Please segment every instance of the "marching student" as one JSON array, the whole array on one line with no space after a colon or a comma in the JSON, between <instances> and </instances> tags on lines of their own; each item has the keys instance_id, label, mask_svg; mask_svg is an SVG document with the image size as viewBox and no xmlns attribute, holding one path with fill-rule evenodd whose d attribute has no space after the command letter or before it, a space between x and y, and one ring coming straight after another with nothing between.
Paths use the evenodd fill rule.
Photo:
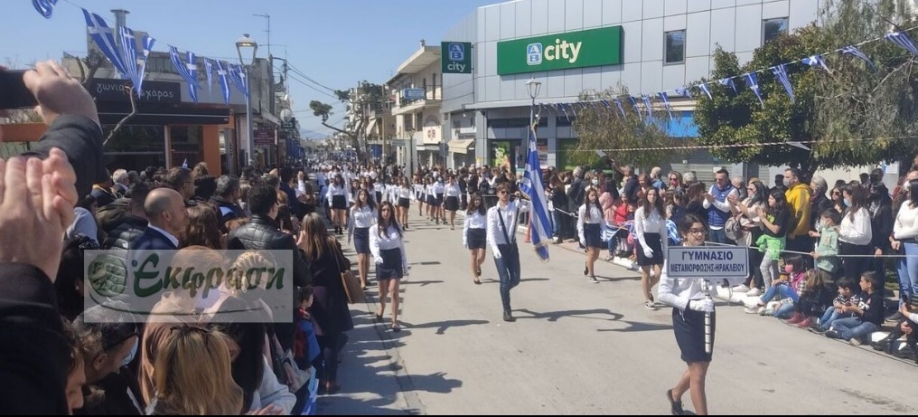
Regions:
<instances>
[{"instance_id":1,"label":"marching student","mask_svg":"<svg viewBox=\"0 0 918 417\"><path fill-rule=\"evenodd\" d=\"M675 338L681 352L681 358L688 366L674 388L665 391L673 415L685 415L681 399L685 392L690 390L696 415L708 415L705 387L706 374L712 358L712 353L707 353L705 337L706 328L705 319L706 313L710 313L711 350L713 350L714 335L716 324L713 300L705 294L700 279L694 278L671 278L666 276L664 266L658 291L658 297L662 303L673 306L672 319ZM707 231L703 221L693 214L687 214L679 221L678 230L683 239L683 246L703 246Z\"/></svg>"},{"instance_id":2,"label":"marching student","mask_svg":"<svg viewBox=\"0 0 918 417\"><path fill-rule=\"evenodd\" d=\"M326 199L331 202L331 219L337 234L341 234L346 223L346 211L350 203L350 195L347 184L341 174L337 174L334 178L331 185L328 187Z\"/></svg>"},{"instance_id":3,"label":"marching student","mask_svg":"<svg viewBox=\"0 0 918 417\"><path fill-rule=\"evenodd\" d=\"M398 219L404 230L408 230L408 217L410 206L411 189L410 189L407 177L401 177L401 184L394 190L397 196L398 208L398 212L399 214Z\"/></svg>"},{"instance_id":4,"label":"marching student","mask_svg":"<svg viewBox=\"0 0 918 417\"><path fill-rule=\"evenodd\" d=\"M449 211L450 230L455 230L455 222L456 212L459 208L459 199L461 192L459 185L457 183L455 175L450 175L446 186L444 192L446 200L445 200L444 205L445 211Z\"/></svg>"},{"instance_id":5,"label":"marching student","mask_svg":"<svg viewBox=\"0 0 918 417\"><path fill-rule=\"evenodd\" d=\"M425 183L423 179L420 175L416 175L413 185L415 194L415 198L418 203L419 212L419 216L423 218L424 210L424 205L426 201L426 188Z\"/></svg>"},{"instance_id":6,"label":"marching student","mask_svg":"<svg viewBox=\"0 0 918 417\"><path fill-rule=\"evenodd\" d=\"M400 327L398 322L399 306L400 302L399 283L401 278L408 276L409 272L402 231L396 218L394 206L389 202L384 202L379 209L377 223L370 228L370 247L376 267L376 274L379 285L379 296L380 308L376 315L377 321L382 321L382 317L385 312L387 295L392 294L392 307L391 320L393 332L400 332Z\"/></svg>"},{"instance_id":7,"label":"marching student","mask_svg":"<svg viewBox=\"0 0 918 417\"><path fill-rule=\"evenodd\" d=\"M471 266L475 284L480 286L481 266L484 263L487 243L487 213L481 195L477 192L472 194L469 200L467 212L463 228L463 246L471 251Z\"/></svg>"},{"instance_id":8,"label":"marching student","mask_svg":"<svg viewBox=\"0 0 918 417\"><path fill-rule=\"evenodd\" d=\"M348 244L353 236L354 245L357 256L358 271L362 289L366 291L368 279L369 257L371 253L369 241L369 229L374 223L377 217L376 209L377 205L370 195L368 190L362 189L357 192L356 202L350 211L350 216L348 224Z\"/></svg>"},{"instance_id":9,"label":"marching student","mask_svg":"<svg viewBox=\"0 0 918 417\"><path fill-rule=\"evenodd\" d=\"M436 223L439 224L438 216L439 212L439 206L437 205L436 196L434 188L434 179L428 176L425 179L426 186L425 187L428 220L434 220L436 216L437 220Z\"/></svg>"},{"instance_id":10,"label":"marching student","mask_svg":"<svg viewBox=\"0 0 918 417\"><path fill-rule=\"evenodd\" d=\"M442 177L438 177L433 179L432 189L435 196L434 217L437 221L437 224L446 223L446 219L444 207L444 193L445 189Z\"/></svg>"},{"instance_id":11,"label":"marching student","mask_svg":"<svg viewBox=\"0 0 918 417\"><path fill-rule=\"evenodd\" d=\"M660 280L662 267L666 250L668 246L668 234L662 200L659 196L660 190L650 187L641 198L642 206L635 211L634 218L634 232L638 246L636 251L638 263L641 269L642 287L645 299L645 307L649 309L656 309L652 293L652 288ZM654 277L649 276L652 268Z\"/></svg>"},{"instance_id":12,"label":"marching student","mask_svg":"<svg viewBox=\"0 0 918 417\"><path fill-rule=\"evenodd\" d=\"M604 220L602 207L599 203L598 192L595 188L587 190L585 197L585 201L579 208L578 212L577 227L579 239L582 246L586 247L587 258L585 263L584 274L589 276L590 280L594 283L599 283L595 276L595 262L598 258L600 251L603 246L601 235L601 224Z\"/></svg>"},{"instance_id":13,"label":"marching student","mask_svg":"<svg viewBox=\"0 0 918 417\"><path fill-rule=\"evenodd\" d=\"M492 250L493 256L500 280L500 291L503 308L503 321L514 323L515 319L512 315L510 301L510 290L520 283L520 266L519 251L516 241L516 231L519 213L526 213L530 211L530 204L519 190L514 194L521 200L511 201L508 183L501 183L496 186L499 202L487 211L487 241Z\"/></svg>"}]
</instances>

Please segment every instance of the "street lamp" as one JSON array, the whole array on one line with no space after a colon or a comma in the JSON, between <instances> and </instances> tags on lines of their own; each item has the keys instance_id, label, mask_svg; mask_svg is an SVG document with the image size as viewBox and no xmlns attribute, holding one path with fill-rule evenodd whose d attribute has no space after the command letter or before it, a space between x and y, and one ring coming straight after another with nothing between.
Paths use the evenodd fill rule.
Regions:
<instances>
[{"instance_id":1,"label":"street lamp","mask_svg":"<svg viewBox=\"0 0 918 417\"><path fill-rule=\"evenodd\" d=\"M254 65L258 45L256 41L248 36L250 34L244 34L244 36L236 41L236 46L240 64L244 67L246 80L248 87L248 96L246 100L247 141L247 149L251 166L255 166L254 147L254 133L252 117L251 95L252 91L251 86L250 67Z\"/></svg>"},{"instance_id":2,"label":"street lamp","mask_svg":"<svg viewBox=\"0 0 918 417\"><path fill-rule=\"evenodd\" d=\"M534 78L530 78L530 79L526 84L528 88L529 94L531 98L530 115L530 130L535 122L535 115L534 111L535 107L535 98L539 95L541 84L541 82L535 81ZM524 156L524 160L528 160L529 156L529 151L528 147L530 141L528 140L529 134L527 134L526 147L523 148L527 150Z\"/></svg>"}]
</instances>

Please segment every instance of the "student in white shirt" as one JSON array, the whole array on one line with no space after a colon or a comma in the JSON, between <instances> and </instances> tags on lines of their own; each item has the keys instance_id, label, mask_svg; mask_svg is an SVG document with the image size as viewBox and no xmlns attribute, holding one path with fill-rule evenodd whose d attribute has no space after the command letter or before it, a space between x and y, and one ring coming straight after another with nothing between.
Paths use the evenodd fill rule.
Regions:
<instances>
[{"instance_id":1,"label":"student in white shirt","mask_svg":"<svg viewBox=\"0 0 918 417\"><path fill-rule=\"evenodd\" d=\"M346 223L346 211L349 205L350 195L347 184L341 175L336 175L333 180L327 191L327 200L331 202L331 218L337 234L341 234Z\"/></svg>"},{"instance_id":2,"label":"student in white shirt","mask_svg":"<svg viewBox=\"0 0 918 417\"><path fill-rule=\"evenodd\" d=\"M668 234L662 200L658 195L660 191L652 187L645 192L641 200L642 206L635 211L634 218L634 233L638 244L636 249L638 264L641 268L642 288L645 299L645 307L649 309L655 309L655 303L651 292L653 287L659 281L666 251L668 244ZM652 268L654 274L653 277L649 276Z\"/></svg>"},{"instance_id":3,"label":"student in white shirt","mask_svg":"<svg viewBox=\"0 0 918 417\"><path fill-rule=\"evenodd\" d=\"M389 202L384 202L379 209L377 223L370 228L370 247L376 267L376 274L379 285L379 298L380 308L376 314L376 319L382 322L382 317L385 311L387 295L392 294L392 332L400 332L400 327L398 322L399 304L399 282L401 278L408 276L409 272L401 227L396 219L394 206Z\"/></svg>"},{"instance_id":4,"label":"student in white shirt","mask_svg":"<svg viewBox=\"0 0 918 417\"><path fill-rule=\"evenodd\" d=\"M414 184L415 196L418 203L419 213L419 217L423 217L424 211L424 205L426 202L426 190L425 183L423 179L419 174L414 177Z\"/></svg>"},{"instance_id":5,"label":"student in white shirt","mask_svg":"<svg viewBox=\"0 0 918 417\"><path fill-rule=\"evenodd\" d=\"M434 218L437 224L444 223L445 225L446 219L444 207L444 194L445 188L442 182L442 178L438 178L433 181L432 188L433 193L435 196L435 201Z\"/></svg>"},{"instance_id":6,"label":"student in white shirt","mask_svg":"<svg viewBox=\"0 0 918 417\"><path fill-rule=\"evenodd\" d=\"M601 224L604 220L603 211L599 202L597 189L593 188L585 191L585 200L578 210L577 228L580 244L586 248L587 257L584 270L584 275L588 275L593 283L599 283L595 276L595 262L598 258L603 244L601 234Z\"/></svg>"},{"instance_id":7,"label":"student in white shirt","mask_svg":"<svg viewBox=\"0 0 918 417\"><path fill-rule=\"evenodd\" d=\"M410 189L407 177L401 177L399 186L393 186L397 197L398 207L398 220L403 226L405 230L408 230L408 217L410 206L411 189Z\"/></svg>"},{"instance_id":8,"label":"student in white shirt","mask_svg":"<svg viewBox=\"0 0 918 417\"><path fill-rule=\"evenodd\" d=\"M907 257L896 260L900 284L900 294L906 294L910 300L918 294L918 256L918 220L918 180L906 181L904 185L908 192L908 199L902 203L894 223L893 234L890 238L893 250L900 250ZM918 171L908 173L913 176Z\"/></svg>"},{"instance_id":9,"label":"student in white shirt","mask_svg":"<svg viewBox=\"0 0 918 417\"><path fill-rule=\"evenodd\" d=\"M681 397L690 389L695 415L708 415L706 394L704 389L707 371L713 356L705 351L705 315L710 312L712 351L716 326L716 317L713 300L705 294L700 280L696 278L670 278L663 273L657 295L662 303L673 306L672 317L673 328L676 340L681 352L681 359L686 362L688 368L682 375L676 386L666 392L673 415L684 415ZM687 214L679 221L678 230L683 239L683 246L703 246L707 231L703 221L693 214Z\"/></svg>"},{"instance_id":10,"label":"student in white shirt","mask_svg":"<svg viewBox=\"0 0 918 417\"><path fill-rule=\"evenodd\" d=\"M366 290L368 280L369 256L371 255L369 229L375 222L377 217L376 204L370 196L367 190L362 189L357 192L356 202L350 211L350 215L348 225L348 243L350 243L352 236L357 257L358 271L362 289Z\"/></svg>"},{"instance_id":11,"label":"student in white shirt","mask_svg":"<svg viewBox=\"0 0 918 417\"><path fill-rule=\"evenodd\" d=\"M463 246L471 252L471 266L475 284L480 285L481 265L484 263L487 243L487 213L481 195L476 192L471 195L463 228Z\"/></svg>"},{"instance_id":12,"label":"student in white shirt","mask_svg":"<svg viewBox=\"0 0 918 417\"><path fill-rule=\"evenodd\" d=\"M511 314L510 295L510 290L520 283L520 266L519 251L516 241L516 230L519 213L527 213L530 209L529 201L523 200L524 195L517 190L516 195L519 199L515 201L510 201L510 193L507 183L502 183L497 186L498 203L487 211L487 242L491 248L500 280L500 291L503 308L503 320L507 322L515 321Z\"/></svg>"},{"instance_id":13,"label":"student in white shirt","mask_svg":"<svg viewBox=\"0 0 918 417\"><path fill-rule=\"evenodd\" d=\"M439 224L439 220L438 216L439 212L439 206L437 205L436 196L434 188L434 184L435 180L431 177L425 177L425 183L426 185L425 190L427 209L428 220L433 220L437 216L437 224Z\"/></svg>"},{"instance_id":14,"label":"student in white shirt","mask_svg":"<svg viewBox=\"0 0 918 417\"><path fill-rule=\"evenodd\" d=\"M872 255L872 229L864 187L847 185L843 190L844 203L849 207L844 214L841 223L838 227L839 237L839 254L844 267L844 275L858 283L861 275L871 268L872 259L868 257L845 257L845 255Z\"/></svg>"},{"instance_id":15,"label":"student in white shirt","mask_svg":"<svg viewBox=\"0 0 918 417\"><path fill-rule=\"evenodd\" d=\"M445 201L443 207L449 212L450 230L455 230L455 222L456 212L459 208L459 199L461 191L454 175L450 175L447 184L444 188Z\"/></svg>"}]
</instances>

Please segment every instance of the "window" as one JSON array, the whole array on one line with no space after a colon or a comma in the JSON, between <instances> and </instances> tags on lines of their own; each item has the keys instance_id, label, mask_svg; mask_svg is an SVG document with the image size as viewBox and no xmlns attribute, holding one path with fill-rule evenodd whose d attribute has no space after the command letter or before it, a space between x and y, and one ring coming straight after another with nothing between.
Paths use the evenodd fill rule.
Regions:
<instances>
[{"instance_id":1,"label":"window","mask_svg":"<svg viewBox=\"0 0 918 417\"><path fill-rule=\"evenodd\" d=\"M433 91L433 95L432 99L437 99L437 75L435 72L432 76L432 83L431 90Z\"/></svg>"},{"instance_id":2,"label":"window","mask_svg":"<svg viewBox=\"0 0 918 417\"><path fill-rule=\"evenodd\" d=\"M788 32L788 18L783 18L767 19L763 20L762 33L763 45L781 35L786 35Z\"/></svg>"},{"instance_id":3,"label":"window","mask_svg":"<svg viewBox=\"0 0 918 417\"><path fill-rule=\"evenodd\" d=\"M686 30L681 30L679 31L665 32L665 63L668 64L683 63L685 60L685 48Z\"/></svg>"}]
</instances>

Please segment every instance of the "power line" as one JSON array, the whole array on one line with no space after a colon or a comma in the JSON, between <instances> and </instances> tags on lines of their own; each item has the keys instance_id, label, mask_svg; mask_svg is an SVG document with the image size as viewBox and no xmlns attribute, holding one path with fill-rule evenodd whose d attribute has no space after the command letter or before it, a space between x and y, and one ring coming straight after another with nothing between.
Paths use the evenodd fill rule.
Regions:
<instances>
[{"instance_id":1,"label":"power line","mask_svg":"<svg viewBox=\"0 0 918 417\"><path fill-rule=\"evenodd\" d=\"M298 75L311 82L334 93L336 90L326 86L316 81L294 66L288 62L288 68Z\"/></svg>"},{"instance_id":2,"label":"power line","mask_svg":"<svg viewBox=\"0 0 918 417\"><path fill-rule=\"evenodd\" d=\"M338 100L338 97L321 90L292 75L293 74L288 74L288 79L296 81L305 86L316 91L317 92L323 94L336 100Z\"/></svg>"}]
</instances>

